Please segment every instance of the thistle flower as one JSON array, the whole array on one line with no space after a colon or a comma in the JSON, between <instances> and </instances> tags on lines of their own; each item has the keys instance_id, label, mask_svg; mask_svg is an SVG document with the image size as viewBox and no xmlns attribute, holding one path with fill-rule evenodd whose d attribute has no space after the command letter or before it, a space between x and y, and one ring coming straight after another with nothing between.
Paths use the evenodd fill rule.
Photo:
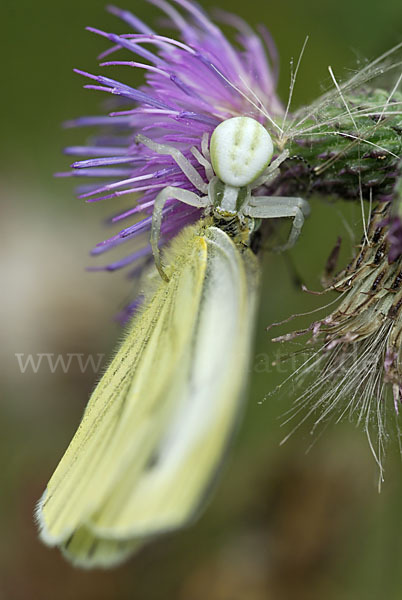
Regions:
<instances>
[{"instance_id":1,"label":"thistle flower","mask_svg":"<svg viewBox=\"0 0 402 600\"><path fill-rule=\"evenodd\" d=\"M118 65L144 70L146 83L137 89L103 75L94 75L81 71L76 71L94 81L85 88L108 92L118 97L121 110L115 110L106 116L78 118L67 126L102 126L102 133L94 137L87 146L66 148L66 153L88 157L72 164L73 172L62 175L106 178L106 183L85 185L80 190L80 197L90 202L136 193L133 207L112 217L111 222L135 221L115 235L97 245L91 254L99 255L123 243L130 242L130 253L120 260L95 268L113 271L136 263L135 273L140 273L142 268L151 258L151 249L148 240L155 197L162 188L173 186L193 190L192 185L170 156L163 156L134 141L140 132L156 142L172 145L182 151L206 182L202 155L208 151L206 142L209 135L222 120L239 115L251 116L264 124L267 120L260 106L274 118L284 113L275 92L277 76L277 60L271 38L264 27L260 28L261 37L257 36L246 23L237 17L221 13L221 20L234 27L237 32L238 48L231 45L218 27L212 23L200 7L185 0L174 0L174 4L185 10L184 15L165 0L149 0L169 17L170 26L179 31L180 40L157 34L132 13L111 6L108 10L129 25L136 32L120 35L87 28L114 44L100 55L103 67ZM172 238L186 225L199 219L200 211L172 199L166 203L161 233L161 244ZM116 52L123 50L130 52L134 60L113 60ZM272 67L267 55L267 49L272 57Z\"/></svg>"},{"instance_id":2,"label":"thistle flower","mask_svg":"<svg viewBox=\"0 0 402 600\"><path fill-rule=\"evenodd\" d=\"M316 415L314 429L321 423L335 416L338 421L347 416L362 424L367 434L372 451L380 467L380 481L383 477L383 457L388 434L386 425L389 418L398 415L402 397L402 255L390 264L388 257L390 247L388 222L391 202L379 206L373 213L367 233L363 236L359 251L353 260L326 289L342 294L340 303L331 314L311 324L309 328L278 337L273 340L282 342L310 332L311 355L296 372L295 378L298 383L304 382L307 376L314 375L315 379L297 399L291 414L291 418L307 407L308 411L303 420L312 414ZM376 441L372 439L372 425L376 426Z\"/></svg>"},{"instance_id":3,"label":"thistle flower","mask_svg":"<svg viewBox=\"0 0 402 600\"><path fill-rule=\"evenodd\" d=\"M390 72L400 64L395 58L399 45L363 68L341 85L329 69L335 86L310 105L291 112L292 95L304 45L291 81L288 101L285 109L276 95L278 62L274 45L264 26L259 27L260 37L239 17L220 12L219 19L237 32L237 45L232 44L199 6L186 0L149 0L168 17L168 25L178 32L178 39L158 34L130 12L111 6L107 10L127 23L134 32L119 35L88 27L89 31L101 36L113 44L100 55L101 67L125 66L144 71L146 83L137 89L107 76L75 71L93 81L86 88L113 94L113 111L106 115L81 117L66 124L71 127L99 126L101 130L87 145L67 148L65 153L85 157L72 164L72 171L61 175L87 178L104 177L103 185L92 183L81 186L79 196L90 202L136 194L132 207L114 215L110 223L131 223L95 247L91 253L98 256L124 243L131 248L123 258L92 270L114 270L132 266L134 275L141 274L143 267L152 261L151 247L148 242L155 197L160 190L170 185L194 191L192 185L170 156L163 156L136 142L136 135L144 134L155 142L173 145L186 156L204 180L209 136L220 122L233 116L251 116L261 123L270 131L277 152L287 150L291 159L281 165L279 177L267 188L262 187L261 194L307 197L314 193L329 197L337 196L360 201L389 199L394 193L400 171L401 139L400 109L402 96L398 90L400 77L390 92L368 87L368 82L379 75ZM165 206L161 232L161 246L173 238L184 226L199 220L200 210L170 199ZM400 213L392 218L390 256L395 259L402 238ZM128 308L135 309L138 300ZM114 60L117 51L121 60ZM128 55L120 57L122 51Z\"/></svg>"}]
</instances>

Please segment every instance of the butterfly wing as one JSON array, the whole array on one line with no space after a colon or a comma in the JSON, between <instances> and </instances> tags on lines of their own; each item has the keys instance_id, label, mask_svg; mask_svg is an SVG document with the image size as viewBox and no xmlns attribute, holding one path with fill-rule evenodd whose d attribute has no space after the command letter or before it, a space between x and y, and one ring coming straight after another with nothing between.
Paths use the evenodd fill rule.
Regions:
<instances>
[{"instance_id":1,"label":"butterfly wing","mask_svg":"<svg viewBox=\"0 0 402 600\"><path fill-rule=\"evenodd\" d=\"M135 456L135 469L139 474L152 450L153 438L158 436L159 422L171 408L160 401L164 393L186 347L197 317L206 265L206 244L193 230L181 238L180 252L177 256L169 284L162 282L147 307L135 319L115 357L94 391L85 411L82 421L73 439L55 471L39 504L37 512L42 539L51 546L64 541L101 506Z\"/></svg>"},{"instance_id":2,"label":"butterfly wing","mask_svg":"<svg viewBox=\"0 0 402 600\"><path fill-rule=\"evenodd\" d=\"M230 238L218 228L210 227L205 234L207 249L207 265L197 323L188 346L187 356L180 366L180 372L172 374L171 387L164 393L175 395L176 408L165 422L165 428L154 452L152 463L146 466L140 478L135 479L130 468L100 510L90 521L90 526L98 535L124 537L148 536L176 528L188 522L196 513L203 501L222 459L224 452L241 412L243 389L246 379L253 325L258 273L255 257L248 251L242 255Z\"/></svg>"},{"instance_id":3,"label":"butterfly wing","mask_svg":"<svg viewBox=\"0 0 402 600\"><path fill-rule=\"evenodd\" d=\"M86 566L109 566L123 559L145 539L185 524L196 515L215 475L240 413L242 389L246 378L258 275L254 256L248 251L241 253L232 240L220 229L210 227L194 229L175 242L170 282L162 283L147 308L135 321L124 343L93 394L79 429L50 482L38 509L43 539L52 545L61 545L63 551L73 562Z\"/></svg>"},{"instance_id":4,"label":"butterfly wing","mask_svg":"<svg viewBox=\"0 0 402 600\"><path fill-rule=\"evenodd\" d=\"M95 536L92 530L85 526L81 526L73 533L67 541L60 545L60 549L63 555L73 564L82 568L88 569L101 567L106 568L110 568L118 565L125 560L134 552L143 545L143 541L139 539L133 540L108 539Z\"/></svg>"}]
</instances>

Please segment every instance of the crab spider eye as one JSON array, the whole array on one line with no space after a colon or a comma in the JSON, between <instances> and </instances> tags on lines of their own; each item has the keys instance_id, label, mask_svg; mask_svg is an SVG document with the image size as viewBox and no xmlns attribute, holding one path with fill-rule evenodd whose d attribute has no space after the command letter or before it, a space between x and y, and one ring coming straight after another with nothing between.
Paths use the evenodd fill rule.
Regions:
<instances>
[{"instance_id":1,"label":"crab spider eye","mask_svg":"<svg viewBox=\"0 0 402 600\"><path fill-rule=\"evenodd\" d=\"M210 149L211 160L214 171L221 181L229 185L240 187L250 184L262 173L269 163L273 154L273 145L271 137L265 128L253 118L243 116L228 119L218 125L211 136Z\"/></svg>"}]
</instances>

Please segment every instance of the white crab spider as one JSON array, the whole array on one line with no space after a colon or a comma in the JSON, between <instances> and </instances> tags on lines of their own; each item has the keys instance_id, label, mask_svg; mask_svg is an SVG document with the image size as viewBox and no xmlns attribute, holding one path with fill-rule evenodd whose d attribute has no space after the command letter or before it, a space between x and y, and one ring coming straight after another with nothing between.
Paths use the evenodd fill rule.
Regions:
<instances>
[{"instance_id":1,"label":"white crab spider","mask_svg":"<svg viewBox=\"0 0 402 600\"><path fill-rule=\"evenodd\" d=\"M184 189L171 186L164 188L156 197L153 211L151 233L151 244L157 269L163 279L168 280L161 263L158 244L160 235L163 208L166 201L171 198L203 210L220 220L231 220L237 218L242 229L250 234L255 228L255 219L292 217L294 222L287 242L278 250L285 250L292 247L300 234L304 221L310 210L308 202L300 197L253 196L252 191L261 185L269 183L277 177L279 165L290 155L286 149L270 164L273 153L273 143L267 130L253 118L243 116L228 119L219 124L212 133L209 150L207 135L202 138L202 155L195 147L191 148L192 154L204 168L209 183L206 183L192 164L179 150L168 145L157 143L140 134L136 138L137 143L142 143L152 150L163 155L170 155L201 195Z\"/></svg>"}]
</instances>

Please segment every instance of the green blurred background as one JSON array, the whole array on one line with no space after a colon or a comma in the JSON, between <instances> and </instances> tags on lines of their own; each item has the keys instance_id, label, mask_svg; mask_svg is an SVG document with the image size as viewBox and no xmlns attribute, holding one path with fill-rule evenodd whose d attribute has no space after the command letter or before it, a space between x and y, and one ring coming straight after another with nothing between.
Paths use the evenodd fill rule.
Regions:
<instances>
[{"instance_id":1,"label":"green blurred background","mask_svg":"<svg viewBox=\"0 0 402 600\"><path fill-rule=\"evenodd\" d=\"M62 156L62 146L83 143L86 131L63 131L59 125L64 119L100 111L101 95L83 90L81 78L71 72L73 67L97 71L96 54L106 47L102 40L84 31L86 24L123 33L127 28L105 11L103 0L18 1L2 0L0 10L2 51L0 233L1 263L1 387L0 600L93 600L235 600L396 599L402 597L402 465L394 442L389 446L383 491L377 494L378 472L363 432L348 423L328 427L309 452L311 422L300 428L283 447L278 445L290 426L281 427L282 415L290 405L289 389L260 402L287 374L263 368L276 354L265 328L270 322L319 306L323 299L301 293L294 284L283 257L267 255L264 260L264 283L257 329L257 342L250 377L247 414L209 508L195 526L154 543L124 566L109 572L83 572L69 567L55 550L49 550L38 542L32 516L35 502L72 435L97 376L90 369L82 373L76 364L66 372L41 367L37 373L20 371L16 354L74 353L111 355L121 330L112 317L130 295L130 283L121 275L85 273L90 248L105 236L103 220L116 209L108 202L90 206L74 198L73 180L54 180L52 173L66 168L70 161ZM343 76L362 59L375 57L402 39L402 5L400 0L341 0L329 3L316 0L276 2L221 0L218 7L241 14L252 26L263 21L273 34L281 56L280 93L287 98L290 57L297 57L306 35L311 35L295 90L295 106L313 99L329 81L327 65ZM321 271L338 234L349 240L344 218L359 239L361 218L359 207L315 203L313 213L291 258L304 281L313 289L319 289ZM144 2L124 1L123 5L148 22L154 22L155 10ZM209 0L203 6L217 5Z\"/></svg>"}]
</instances>

